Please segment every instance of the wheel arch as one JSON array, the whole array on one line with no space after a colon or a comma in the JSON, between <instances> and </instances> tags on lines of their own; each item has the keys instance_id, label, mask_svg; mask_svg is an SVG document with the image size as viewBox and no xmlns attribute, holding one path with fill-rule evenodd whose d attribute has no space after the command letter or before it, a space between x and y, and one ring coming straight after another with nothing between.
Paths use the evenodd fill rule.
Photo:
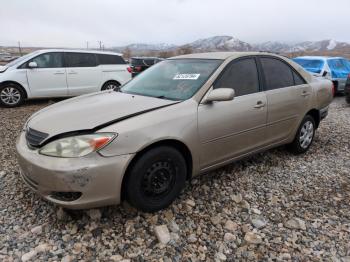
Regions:
<instances>
[{"instance_id":1,"label":"wheel arch","mask_svg":"<svg viewBox=\"0 0 350 262\"><path fill-rule=\"evenodd\" d=\"M26 89L27 88L22 87L24 86L19 83L15 81L10 80L8 81L4 81L0 83L0 87L2 87L6 85L7 84L12 84L16 85L20 87L24 93L25 97L24 97L25 99L28 98L28 93Z\"/></svg>"},{"instance_id":2,"label":"wheel arch","mask_svg":"<svg viewBox=\"0 0 350 262\"><path fill-rule=\"evenodd\" d=\"M321 120L320 118L320 114L319 110L318 110L314 108L314 109L309 110L306 114L307 115L308 115L312 116L315 121L316 127L317 128L318 128Z\"/></svg>"},{"instance_id":3,"label":"wheel arch","mask_svg":"<svg viewBox=\"0 0 350 262\"><path fill-rule=\"evenodd\" d=\"M184 157L186 162L187 172L187 180L191 179L192 175L193 165L193 159L192 154L187 145L180 141L175 139L165 139L167 140L163 140L155 142L147 146L138 152L136 154L130 162L127 167L122 180L121 191L121 200L125 199L125 187L128 179L128 175L132 167L141 156L148 151L154 148L161 146L167 146L172 147L178 150Z\"/></svg>"},{"instance_id":4,"label":"wheel arch","mask_svg":"<svg viewBox=\"0 0 350 262\"><path fill-rule=\"evenodd\" d=\"M103 84L101 85L100 90L102 90L105 84L107 84L109 82L115 82L119 84L121 87L121 82L115 79L111 79L107 80L104 80Z\"/></svg>"}]
</instances>

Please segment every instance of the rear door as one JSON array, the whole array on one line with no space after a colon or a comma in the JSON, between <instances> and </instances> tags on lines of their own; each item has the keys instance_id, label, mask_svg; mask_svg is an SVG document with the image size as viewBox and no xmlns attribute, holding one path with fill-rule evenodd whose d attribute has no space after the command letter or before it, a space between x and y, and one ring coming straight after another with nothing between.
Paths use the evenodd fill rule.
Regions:
<instances>
[{"instance_id":1,"label":"rear door","mask_svg":"<svg viewBox=\"0 0 350 262\"><path fill-rule=\"evenodd\" d=\"M101 68L97 64L96 54L91 53L69 52L65 52L65 60L67 68L67 77L68 91L69 95L74 96L85 94L93 92L100 91L101 85Z\"/></svg>"},{"instance_id":2,"label":"rear door","mask_svg":"<svg viewBox=\"0 0 350 262\"><path fill-rule=\"evenodd\" d=\"M66 96L68 93L67 89L66 70L64 67L63 53L59 52L51 52L47 53L41 54L33 58L27 62L23 66L26 70L27 78L32 97L53 97ZM28 65L31 62L36 62L38 68L29 68Z\"/></svg>"},{"instance_id":3,"label":"rear door","mask_svg":"<svg viewBox=\"0 0 350 262\"><path fill-rule=\"evenodd\" d=\"M268 110L267 123L267 140L269 144L280 142L288 138L299 124L300 120L304 117L309 106L310 98L311 100L312 89L298 73L286 62L281 59L267 56L266 57L262 56L260 59L264 80L264 86L266 94Z\"/></svg>"},{"instance_id":4,"label":"rear door","mask_svg":"<svg viewBox=\"0 0 350 262\"><path fill-rule=\"evenodd\" d=\"M216 102L209 104L200 104L198 108L198 127L201 145L201 168L205 168L241 155L259 148L265 144L266 131L267 103L265 93L261 92L256 62L254 57L236 60L227 66L223 73L214 84L213 88L231 88L235 90L235 96L232 101Z\"/></svg>"}]
</instances>

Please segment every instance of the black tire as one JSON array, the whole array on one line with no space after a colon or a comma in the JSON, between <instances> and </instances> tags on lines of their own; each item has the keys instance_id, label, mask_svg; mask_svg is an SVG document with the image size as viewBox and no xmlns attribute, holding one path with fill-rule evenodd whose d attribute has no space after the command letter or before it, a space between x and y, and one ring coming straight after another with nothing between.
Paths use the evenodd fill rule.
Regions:
<instances>
[{"instance_id":1,"label":"black tire","mask_svg":"<svg viewBox=\"0 0 350 262\"><path fill-rule=\"evenodd\" d=\"M289 150L293 153L296 154L300 154L304 153L309 149L312 144L314 138L316 127L315 121L313 117L310 115L306 115L302 121L299 127L294 139L292 143L288 145ZM312 130L305 128L305 127L310 124L312 125ZM304 139L302 139L302 138L304 134L305 134ZM305 130L309 130L305 133Z\"/></svg>"},{"instance_id":2,"label":"black tire","mask_svg":"<svg viewBox=\"0 0 350 262\"><path fill-rule=\"evenodd\" d=\"M0 87L0 104L4 107L8 107L8 108L20 106L24 101L25 97L25 93L21 86L17 85L18 84L8 83L10 84L5 84Z\"/></svg>"},{"instance_id":3,"label":"black tire","mask_svg":"<svg viewBox=\"0 0 350 262\"><path fill-rule=\"evenodd\" d=\"M104 84L101 89L101 91L110 90L118 90L119 86L120 88L120 83L119 83L116 81L109 81L105 83Z\"/></svg>"},{"instance_id":4,"label":"black tire","mask_svg":"<svg viewBox=\"0 0 350 262\"><path fill-rule=\"evenodd\" d=\"M160 146L147 151L139 157L128 172L125 187L126 200L134 207L145 212L154 212L168 207L181 192L185 185L187 174L187 168L185 159L179 151L174 148L166 146Z\"/></svg>"}]
</instances>

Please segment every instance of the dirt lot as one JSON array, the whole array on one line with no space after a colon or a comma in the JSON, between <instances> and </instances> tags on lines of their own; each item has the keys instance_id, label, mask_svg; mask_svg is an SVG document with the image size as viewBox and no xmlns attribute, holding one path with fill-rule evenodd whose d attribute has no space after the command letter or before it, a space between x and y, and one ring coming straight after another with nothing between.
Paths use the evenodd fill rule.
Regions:
<instances>
[{"instance_id":1,"label":"dirt lot","mask_svg":"<svg viewBox=\"0 0 350 262\"><path fill-rule=\"evenodd\" d=\"M35 260L62 261L92 260L107 261L151 261L244 260L254 260L337 261L350 261L350 108L345 102L343 97L337 97L331 105L330 114L321 124L312 147L307 154L300 156L293 156L283 148L274 149L220 169L207 175L192 180L181 195L172 206L163 211L153 214L137 212L126 204L118 207L110 207L87 211L66 212L42 200L29 190L19 178L15 152L15 139L28 116L47 105L48 101L38 101L30 102L20 108L12 109L0 108L0 149L0 260L5 261ZM159 243L154 231L157 225L166 225L170 232L171 240L166 245Z\"/></svg>"}]
</instances>

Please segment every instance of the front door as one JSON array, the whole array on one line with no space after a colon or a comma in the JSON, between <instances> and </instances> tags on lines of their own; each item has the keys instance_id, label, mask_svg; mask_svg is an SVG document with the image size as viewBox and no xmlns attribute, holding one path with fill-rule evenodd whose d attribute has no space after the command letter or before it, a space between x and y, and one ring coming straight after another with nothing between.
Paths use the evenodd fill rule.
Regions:
<instances>
[{"instance_id":1,"label":"front door","mask_svg":"<svg viewBox=\"0 0 350 262\"><path fill-rule=\"evenodd\" d=\"M216 102L209 104L200 104L198 108L198 127L201 146L200 160L202 169L206 168L245 154L265 145L267 109L267 102L265 93L260 91L259 80L255 58L244 58L232 62L227 66L223 73L214 84L213 88L233 88L235 91L235 96L232 101Z\"/></svg>"},{"instance_id":2,"label":"front door","mask_svg":"<svg viewBox=\"0 0 350 262\"><path fill-rule=\"evenodd\" d=\"M59 52L51 52L42 54L30 60L26 64L26 70L29 88L33 97L58 97L67 95L67 87L66 70L64 67L63 54ZM35 62L38 66L35 68L29 68L28 66L30 62Z\"/></svg>"}]
</instances>

